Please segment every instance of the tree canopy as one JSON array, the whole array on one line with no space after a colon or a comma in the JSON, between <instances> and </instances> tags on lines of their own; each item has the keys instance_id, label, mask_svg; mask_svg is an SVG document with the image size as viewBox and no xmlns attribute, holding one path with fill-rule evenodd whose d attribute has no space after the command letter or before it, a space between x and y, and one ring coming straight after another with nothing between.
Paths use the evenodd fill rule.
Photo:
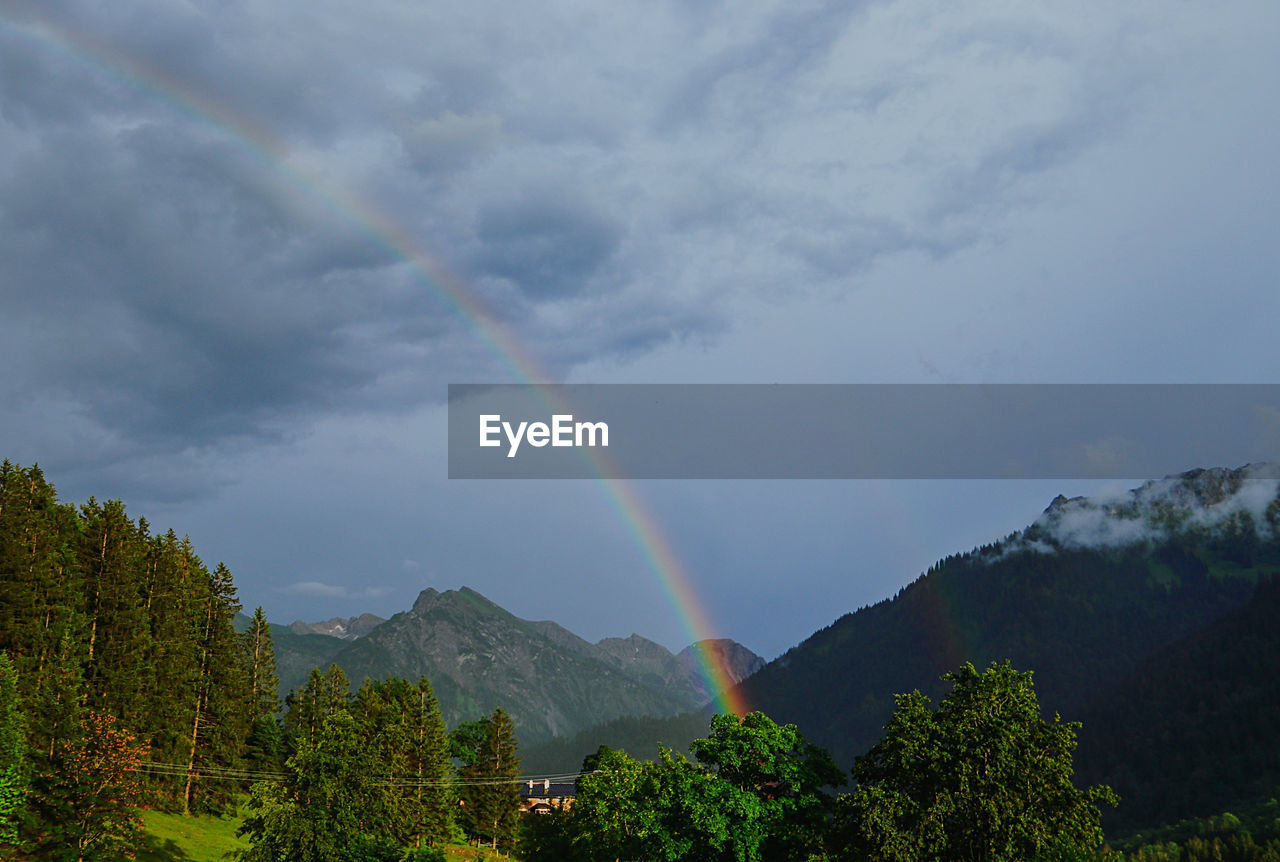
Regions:
<instances>
[{"instance_id":1,"label":"tree canopy","mask_svg":"<svg viewBox=\"0 0 1280 862\"><path fill-rule=\"evenodd\" d=\"M880 860L984 860L994 862L1048 858L1094 849L1102 842L1099 804L1115 804L1116 797L1105 785L1081 790L1072 783L1072 756L1079 724L1042 719L1030 672L1018 672L1006 661L979 673L970 663L943 677L954 686L935 710L919 691L896 696L897 709L885 729L885 737L854 765L857 786L841 803L840 841L846 854Z\"/></svg>"}]
</instances>

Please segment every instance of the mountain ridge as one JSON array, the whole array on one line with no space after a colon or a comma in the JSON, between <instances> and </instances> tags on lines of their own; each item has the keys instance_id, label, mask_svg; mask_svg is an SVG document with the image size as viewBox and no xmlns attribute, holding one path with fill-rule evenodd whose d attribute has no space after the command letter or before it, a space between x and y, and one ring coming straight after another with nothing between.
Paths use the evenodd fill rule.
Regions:
<instances>
[{"instance_id":1,"label":"mountain ridge","mask_svg":"<svg viewBox=\"0 0 1280 862\"><path fill-rule=\"evenodd\" d=\"M690 648L676 655L654 642L632 635L649 646L648 661L611 652L608 645L592 644L552 620L533 621L520 618L468 586L453 590L422 589L410 609L396 614L354 639L344 641L326 660L341 666L355 685L365 677L377 679L398 676L414 679L424 675L432 683L448 723L479 718L500 705L514 717L522 740L529 742L571 735L595 724L629 716L671 716L697 709L710 698ZM714 649L734 662L729 675L735 680L749 667L762 666L764 660L736 642L728 641ZM301 661L332 648L332 640L300 642L310 648ZM300 635L287 628L294 638L323 638L318 634ZM290 669L299 662L289 657Z\"/></svg>"}]
</instances>

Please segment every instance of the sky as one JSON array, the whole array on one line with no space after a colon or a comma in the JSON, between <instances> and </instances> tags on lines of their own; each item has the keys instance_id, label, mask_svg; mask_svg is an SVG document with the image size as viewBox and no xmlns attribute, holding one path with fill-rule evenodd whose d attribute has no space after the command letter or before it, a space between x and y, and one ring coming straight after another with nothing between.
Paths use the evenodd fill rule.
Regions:
<instances>
[{"instance_id":1,"label":"sky","mask_svg":"<svg viewBox=\"0 0 1280 862\"><path fill-rule=\"evenodd\" d=\"M678 650L694 635L729 636L771 658L844 613L891 595L941 557L1026 527L1056 495L1116 490L1082 481L639 481L626 484L706 615L695 627L604 482L448 480L445 442L447 384L541 380L602 383L1275 383L1274 322L1280 318L1279 141L1280 6L1272 2L838 2L476 3L121 0L0 1L0 456L42 467L64 500L120 498L158 529L188 534L205 561L231 567L243 602L279 622L406 610L421 589L472 587L525 619L553 619L591 640L636 632Z\"/></svg>"}]
</instances>

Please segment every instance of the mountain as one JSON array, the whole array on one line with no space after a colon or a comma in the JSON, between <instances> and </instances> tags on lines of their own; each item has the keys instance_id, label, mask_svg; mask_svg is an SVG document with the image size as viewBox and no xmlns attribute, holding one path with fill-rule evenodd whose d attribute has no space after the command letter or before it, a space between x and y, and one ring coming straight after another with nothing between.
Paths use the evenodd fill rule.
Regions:
<instances>
[{"instance_id":1,"label":"mountain","mask_svg":"<svg viewBox=\"0 0 1280 862\"><path fill-rule=\"evenodd\" d=\"M918 689L936 700L945 692L939 676L968 660L980 667L1009 658L1017 668L1033 670L1042 706L1071 720L1081 715L1099 692L1149 674L1144 662L1247 605L1259 581L1280 572L1280 506L1272 467L1189 471L1108 499L1055 499L1033 525L1003 541L943 560L892 598L841 617L740 684L739 695L780 722L797 723L811 740L830 749L845 767L877 740L893 707L892 694ZM1272 653L1280 652L1280 634L1264 629Z\"/></svg>"},{"instance_id":2,"label":"mountain","mask_svg":"<svg viewBox=\"0 0 1280 862\"><path fill-rule=\"evenodd\" d=\"M299 619L288 626L291 631L299 635L316 634L339 638L345 641L355 640L367 634L374 628L386 620L373 614L366 613L359 616L345 619L336 617L324 622L306 623Z\"/></svg>"},{"instance_id":3,"label":"mountain","mask_svg":"<svg viewBox=\"0 0 1280 862\"><path fill-rule=\"evenodd\" d=\"M606 638L595 645L607 662L653 689L669 696L690 711L700 708L712 699L714 693L709 691L699 654L705 651L724 671L732 683L737 683L763 666L765 661L749 649L731 639L712 639L701 641L687 647L678 654L673 654L664 647L637 634L625 638Z\"/></svg>"},{"instance_id":4,"label":"mountain","mask_svg":"<svg viewBox=\"0 0 1280 862\"><path fill-rule=\"evenodd\" d=\"M699 653L710 656L712 661L720 667L732 683L739 683L766 665L765 660L744 646L731 639L723 638L699 641L681 651L676 657L693 675L695 687L699 692L699 699L704 702L709 701L714 694L706 688L705 679L699 669L702 663Z\"/></svg>"},{"instance_id":5,"label":"mountain","mask_svg":"<svg viewBox=\"0 0 1280 862\"><path fill-rule=\"evenodd\" d=\"M1121 797L1121 805L1104 815L1109 834L1122 834L1140 827L1217 814L1225 810L1238 811L1259 800L1274 799L1280 780L1280 645L1275 626L1280 619L1280 579L1270 578L1259 585L1249 602L1206 627L1155 652L1130 673L1098 694L1077 716L1083 722L1076 767L1081 782L1110 784Z\"/></svg>"},{"instance_id":6,"label":"mountain","mask_svg":"<svg viewBox=\"0 0 1280 862\"><path fill-rule=\"evenodd\" d=\"M423 674L432 682L447 723L480 718L500 705L514 717L522 743L530 744L556 736L570 735L593 725L626 716L671 716L701 705L694 687L649 674L642 659L622 655L623 651L593 645L553 622L521 620L475 591L465 587L456 591L423 590L410 611L398 614L346 646L333 658L352 680L398 676L415 679ZM658 645L635 637L638 652L660 658L664 651L674 667L681 661ZM688 672L680 669L677 679L687 679Z\"/></svg>"},{"instance_id":7,"label":"mountain","mask_svg":"<svg viewBox=\"0 0 1280 862\"><path fill-rule=\"evenodd\" d=\"M344 639L325 634L309 633L297 633L292 627L269 623L274 648L279 682L278 691L282 703L290 692L304 684L312 669L317 667L324 668L328 666L347 643ZM237 614L232 624L239 633L248 629L251 619L243 614Z\"/></svg>"}]
</instances>

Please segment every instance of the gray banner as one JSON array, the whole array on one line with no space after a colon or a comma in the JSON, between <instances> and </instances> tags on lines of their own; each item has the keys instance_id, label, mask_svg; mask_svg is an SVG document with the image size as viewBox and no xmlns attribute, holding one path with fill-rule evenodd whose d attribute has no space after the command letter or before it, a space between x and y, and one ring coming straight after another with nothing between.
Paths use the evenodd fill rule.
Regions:
<instances>
[{"instance_id":1,"label":"gray banner","mask_svg":"<svg viewBox=\"0 0 1280 862\"><path fill-rule=\"evenodd\" d=\"M939 384L815 384L567 384L563 385L453 384L449 386L449 477L456 479L592 479L603 475L639 479L1152 479L1197 467L1280 461L1280 384Z\"/></svg>"}]
</instances>

